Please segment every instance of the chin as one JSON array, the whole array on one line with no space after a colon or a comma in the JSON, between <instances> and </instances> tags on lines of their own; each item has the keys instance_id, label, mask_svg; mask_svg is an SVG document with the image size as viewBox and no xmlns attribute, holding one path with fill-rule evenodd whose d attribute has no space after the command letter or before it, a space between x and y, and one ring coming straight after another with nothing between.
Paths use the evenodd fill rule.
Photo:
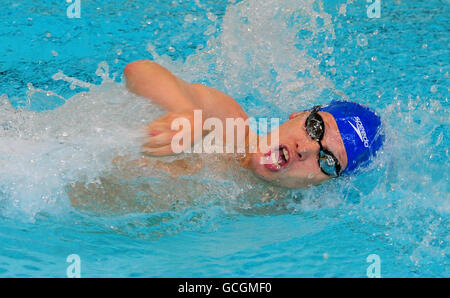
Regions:
<instances>
[{"instance_id":1,"label":"chin","mask_svg":"<svg viewBox=\"0 0 450 298\"><path fill-rule=\"evenodd\" d=\"M283 172L274 172L267 169L264 165L260 163L260 159L255 157L251 159L250 168L254 175L260 179L272 185L292 189L304 189L321 184L322 181L313 181L310 179L299 177L295 178L291 177L284 177Z\"/></svg>"},{"instance_id":2,"label":"chin","mask_svg":"<svg viewBox=\"0 0 450 298\"><path fill-rule=\"evenodd\" d=\"M261 158L264 156L261 154L256 154L251 157L250 168L251 170L257 177L269 182L276 180L277 176L278 173L272 172L267 169L264 165L265 164L261 164Z\"/></svg>"},{"instance_id":3,"label":"chin","mask_svg":"<svg viewBox=\"0 0 450 298\"><path fill-rule=\"evenodd\" d=\"M264 165L260 163L260 159L259 157L257 158L253 158L251 161L250 165L250 169L256 177L272 185L288 188L298 188L296 187L292 187L288 185L285 185L285 184L281 176L282 176L280 172L273 172L267 169Z\"/></svg>"}]
</instances>

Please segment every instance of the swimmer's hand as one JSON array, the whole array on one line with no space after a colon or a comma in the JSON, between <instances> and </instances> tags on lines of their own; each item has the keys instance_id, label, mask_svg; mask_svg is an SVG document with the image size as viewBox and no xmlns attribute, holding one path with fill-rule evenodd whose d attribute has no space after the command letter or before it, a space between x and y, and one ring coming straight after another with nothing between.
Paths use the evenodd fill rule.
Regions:
<instances>
[{"instance_id":1,"label":"swimmer's hand","mask_svg":"<svg viewBox=\"0 0 450 298\"><path fill-rule=\"evenodd\" d=\"M183 152L188 148L190 148L198 140L194 140L194 115L193 111L187 111L183 112L170 112L157 119L147 126L148 136L145 143L142 148L143 153L152 156L160 156L171 155Z\"/></svg>"}]
</instances>

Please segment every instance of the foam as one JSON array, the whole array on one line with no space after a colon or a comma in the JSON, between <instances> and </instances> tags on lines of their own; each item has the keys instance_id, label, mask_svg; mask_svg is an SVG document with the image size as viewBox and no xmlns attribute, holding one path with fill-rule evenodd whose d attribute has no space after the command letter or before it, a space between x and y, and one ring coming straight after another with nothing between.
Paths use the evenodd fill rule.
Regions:
<instances>
[{"instance_id":1,"label":"foam","mask_svg":"<svg viewBox=\"0 0 450 298\"><path fill-rule=\"evenodd\" d=\"M61 73L54 77L89 88L89 92L83 92L72 97L62 106L50 111L35 112L24 109L15 110L8 102L6 96L2 97L0 106L2 117L0 124L0 153L2 166L0 170L0 183L3 194L2 198L14 202L19 208L32 216L48 203L67 200L65 193L66 185L82 177L95 177L110 166L112 156L124 154L138 154L141 142L145 134L143 129L148 122L161 114L161 110L143 99L130 94L122 84L115 83L108 76L107 64L101 62L97 74L104 80L100 86L95 86L66 76ZM29 98L33 101L33 95L45 92L31 87Z\"/></svg>"}]
</instances>

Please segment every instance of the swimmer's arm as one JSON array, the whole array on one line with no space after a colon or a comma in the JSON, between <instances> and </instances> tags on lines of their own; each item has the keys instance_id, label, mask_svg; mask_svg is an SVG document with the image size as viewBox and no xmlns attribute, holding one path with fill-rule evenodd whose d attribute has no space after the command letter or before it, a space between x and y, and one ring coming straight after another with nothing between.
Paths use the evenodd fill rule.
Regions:
<instances>
[{"instance_id":1,"label":"swimmer's arm","mask_svg":"<svg viewBox=\"0 0 450 298\"><path fill-rule=\"evenodd\" d=\"M196 109L202 110L203 118L209 118L213 117L221 119L223 122L227 118L241 118L246 119L248 117L239 104L234 99L220 91L197 83L189 83L177 77L164 67L154 62L147 60L140 60L127 65L124 70L128 89L137 95L145 97L164 108L170 112L181 112L192 111Z\"/></svg>"},{"instance_id":2,"label":"swimmer's arm","mask_svg":"<svg viewBox=\"0 0 450 298\"><path fill-rule=\"evenodd\" d=\"M147 128L149 133L149 137L143 147L145 153L154 156L160 156L173 154L172 142L173 138L179 132L172 129L172 124L175 119L181 118L190 121L191 131L191 142L183 143L183 146L189 146L197 142L202 137L206 135L207 131L204 131L199 135L194 134L194 110L201 110L203 123L206 119L213 117L222 121L224 128L227 118L241 118L245 121L248 117L241 107L234 99L220 91L197 83L188 83L172 74L169 70L154 62L146 60L142 60L131 63L127 65L124 71L128 89L137 95L145 97L164 108L169 112L152 122ZM223 144L227 141L226 134L223 134ZM246 136L249 131L247 125L245 131Z\"/></svg>"},{"instance_id":3,"label":"swimmer's arm","mask_svg":"<svg viewBox=\"0 0 450 298\"><path fill-rule=\"evenodd\" d=\"M124 72L127 88L132 92L136 94L147 98L169 111L172 112L180 112L194 109L195 107L189 99L190 95L189 90L185 88L185 83L180 79L175 76L165 68L154 62L147 60L141 60L130 63L126 66Z\"/></svg>"}]
</instances>

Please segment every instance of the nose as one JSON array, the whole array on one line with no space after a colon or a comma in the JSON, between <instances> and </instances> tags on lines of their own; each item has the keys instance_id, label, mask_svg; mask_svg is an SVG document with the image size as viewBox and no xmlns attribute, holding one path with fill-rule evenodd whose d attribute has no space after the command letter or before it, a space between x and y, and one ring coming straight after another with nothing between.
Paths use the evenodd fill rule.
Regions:
<instances>
[{"instance_id":1,"label":"nose","mask_svg":"<svg viewBox=\"0 0 450 298\"><path fill-rule=\"evenodd\" d=\"M295 150L297 154L301 161L307 160L307 159L311 158L315 158L317 157L320 150L320 146L317 141L313 140L310 136L305 133L300 136L295 142Z\"/></svg>"}]
</instances>

